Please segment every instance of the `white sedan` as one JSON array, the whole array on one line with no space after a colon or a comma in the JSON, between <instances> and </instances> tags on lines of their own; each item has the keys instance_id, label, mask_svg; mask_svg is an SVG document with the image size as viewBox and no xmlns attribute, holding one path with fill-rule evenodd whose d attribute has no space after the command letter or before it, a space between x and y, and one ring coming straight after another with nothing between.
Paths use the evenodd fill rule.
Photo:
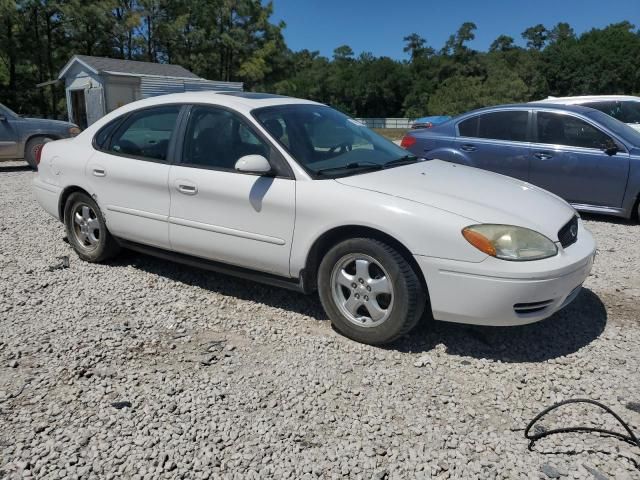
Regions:
<instances>
[{"instance_id":1,"label":"white sedan","mask_svg":"<svg viewBox=\"0 0 640 480\"><path fill-rule=\"evenodd\" d=\"M469 167L438 161L424 162L337 111L315 102L266 94L201 92L170 95L134 102L111 113L74 138L48 143L40 153L39 170L33 184L36 198L47 212L64 222L69 241L82 260L103 262L124 247L193 265L306 292L318 291L323 305L334 326L345 335L360 342L379 344L391 341L410 331L425 313L438 320L489 325L520 325L544 319L574 300L592 266L596 244L572 207L556 196L524 182Z\"/></svg>"}]
</instances>

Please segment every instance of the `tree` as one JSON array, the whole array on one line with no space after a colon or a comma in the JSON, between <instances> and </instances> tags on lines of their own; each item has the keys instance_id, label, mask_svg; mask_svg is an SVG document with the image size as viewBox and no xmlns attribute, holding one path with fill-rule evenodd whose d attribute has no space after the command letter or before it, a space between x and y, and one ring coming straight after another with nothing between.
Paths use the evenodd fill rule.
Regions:
<instances>
[{"instance_id":1,"label":"tree","mask_svg":"<svg viewBox=\"0 0 640 480\"><path fill-rule=\"evenodd\" d=\"M338 61L352 59L354 53L352 49L347 45L343 45L334 49L333 56L334 60Z\"/></svg>"},{"instance_id":2,"label":"tree","mask_svg":"<svg viewBox=\"0 0 640 480\"><path fill-rule=\"evenodd\" d=\"M542 23L537 25L529 28L522 32L522 38L527 41L527 48L537 50L542 50L548 37L548 32Z\"/></svg>"},{"instance_id":3,"label":"tree","mask_svg":"<svg viewBox=\"0 0 640 480\"><path fill-rule=\"evenodd\" d=\"M560 22L549 32L547 37L548 41L552 44L575 39L575 33L572 27L568 23Z\"/></svg>"},{"instance_id":4,"label":"tree","mask_svg":"<svg viewBox=\"0 0 640 480\"><path fill-rule=\"evenodd\" d=\"M489 52L493 52L498 51L502 52L514 49L515 47L514 40L512 37L505 35L500 35L493 41L489 48Z\"/></svg>"},{"instance_id":5,"label":"tree","mask_svg":"<svg viewBox=\"0 0 640 480\"><path fill-rule=\"evenodd\" d=\"M406 53L410 53L411 62L415 62L418 58L423 57L428 57L434 54L435 52L432 47L427 46L427 41L416 33L412 33L403 39L406 44L403 50Z\"/></svg>"}]
</instances>

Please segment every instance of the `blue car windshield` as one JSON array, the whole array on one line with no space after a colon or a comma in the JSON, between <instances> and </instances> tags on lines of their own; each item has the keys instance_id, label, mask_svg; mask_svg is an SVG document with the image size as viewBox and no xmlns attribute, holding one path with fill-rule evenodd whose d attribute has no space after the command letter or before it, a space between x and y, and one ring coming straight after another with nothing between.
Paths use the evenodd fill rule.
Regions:
<instances>
[{"instance_id":1,"label":"blue car windshield","mask_svg":"<svg viewBox=\"0 0 640 480\"><path fill-rule=\"evenodd\" d=\"M418 161L412 155L392 142L377 134L359 122L327 106L310 104L289 104L256 109L251 113L258 121L294 158L299 164L313 176L327 177L351 175L390 166L389 161L398 166L405 161Z\"/></svg>"},{"instance_id":2,"label":"blue car windshield","mask_svg":"<svg viewBox=\"0 0 640 480\"><path fill-rule=\"evenodd\" d=\"M604 126L622 139L635 147L640 148L640 132L620 121L598 110L594 110L585 114L593 120Z\"/></svg>"}]
</instances>

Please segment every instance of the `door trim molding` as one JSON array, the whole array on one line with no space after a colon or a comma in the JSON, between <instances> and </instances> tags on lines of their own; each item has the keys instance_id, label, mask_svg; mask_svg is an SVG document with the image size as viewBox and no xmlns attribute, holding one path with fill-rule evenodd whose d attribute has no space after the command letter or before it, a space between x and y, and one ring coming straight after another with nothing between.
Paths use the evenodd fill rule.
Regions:
<instances>
[{"instance_id":1,"label":"door trim molding","mask_svg":"<svg viewBox=\"0 0 640 480\"><path fill-rule=\"evenodd\" d=\"M280 238L268 236L251 232L224 227L175 217L169 217L169 223L171 224L203 230L211 232L243 238L277 245L285 245L286 241Z\"/></svg>"},{"instance_id":2,"label":"door trim molding","mask_svg":"<svg viewBox=\"0 0 640 480\"><path fill-rule=\"evenodd\" d=\"M107 205L106 208L109 211L131 215L154 220L167 222L169 216L165 215L159 214L123 207L112 205Z\"/></svg>"}]
</instances>

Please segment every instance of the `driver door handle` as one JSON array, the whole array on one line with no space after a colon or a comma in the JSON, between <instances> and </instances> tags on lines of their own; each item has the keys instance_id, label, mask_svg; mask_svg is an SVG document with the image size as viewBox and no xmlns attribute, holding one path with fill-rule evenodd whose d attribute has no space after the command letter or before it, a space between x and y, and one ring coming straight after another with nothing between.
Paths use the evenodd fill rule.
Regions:
<instances>
[{"instance_id":1,"label":"driver door handle","mask_svg":"<svg viewBox=\"0 0 640 480\"><path fill-rule=\"evenodd\" d=\"M546 152L537 152L533 155L537 158L541 160L545 160L550 159L553 157L552 155Z\"/></svg>"},{"instance_id":2,"label":"driver door handle","mask_svg":"<svg viewBox=\"0 0 640 480\"><path fill-rule=\"evenodd\" d=\"M472 152L476 150L477 149L474 145L470 144L463 144L461 147L461 149L467 152Z\"/></svg>"}]
</instances>

